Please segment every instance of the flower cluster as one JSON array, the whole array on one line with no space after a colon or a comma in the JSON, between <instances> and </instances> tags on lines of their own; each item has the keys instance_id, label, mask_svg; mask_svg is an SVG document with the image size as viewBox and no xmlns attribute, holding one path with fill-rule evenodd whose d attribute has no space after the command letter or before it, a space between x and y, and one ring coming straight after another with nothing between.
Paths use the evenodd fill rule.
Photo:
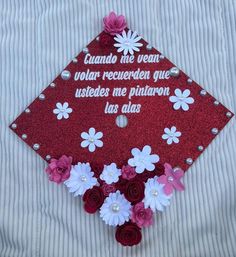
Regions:
<instances>
[{"instance_id":1,"label":"flower cluster","mask_svg":"<svg viewBox=\"0 0 236 257\"><path fill-rule=\"evenodd\" d=\"M51 159L49 165L46 169L50 180L60 184L62 181L75 196L81 195L84 203L85 212L92 213L99 211L101 219L108 225L116 227L115 239L124 246L130 246L137 245L142 240L141 228L149 226L153 224L153 213L157 211L163 211L165 207L169 205L174 190L180 191L184 190L184 186L180 180L185 173L179 168L173 169L170 164L166 163L163 166L159 161L159 156L155 154L151 154L151 147L147 145L140 150L134 147L131 151L133 157L128 160L128 165L124 165L120 168L114 163L104 166L86 163L78 163L72 166L72 158L65 155L58 159Z\"/></svg>"}]
</instances>

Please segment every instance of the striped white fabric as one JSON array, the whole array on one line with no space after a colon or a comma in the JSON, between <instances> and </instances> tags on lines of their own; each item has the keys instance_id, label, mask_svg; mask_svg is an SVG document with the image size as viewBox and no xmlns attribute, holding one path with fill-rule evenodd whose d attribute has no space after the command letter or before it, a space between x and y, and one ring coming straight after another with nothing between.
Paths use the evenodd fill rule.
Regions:
<instances>
[{"instance_id":1,"label":"striped white fabric","mask_svg":"<svg viewBox=\"0 0 236 257\"><path fill-rule=\"evenodd\" d=\"M172 199L172 203L165 213L156 215L154 226L143 230L143 240L139 246L131 248L122 247L114 240L114 230L104 224L97 214L89 215L84 212L80 198L73 198L64 187L49 182L44 172L45 162L11 132L8 128L9 123L39 94L83 47L102 30L102 18L112 10L126 15L130 29L135 29L153 45L234 112L236 111L235 69L236 63L236 0L168 0L164 1L160 0L71 0L67 1L57 0L0 0L0 125L1 145L0 152L0 257L124 257L149 257L153 256L170 257L225 257L236 256L236 174L235 169L236 149L235 145L236 137L235 119L234 118L187 173L184 179L186 186L186 193L176 193Z\"/></svg>"}]
</instances>

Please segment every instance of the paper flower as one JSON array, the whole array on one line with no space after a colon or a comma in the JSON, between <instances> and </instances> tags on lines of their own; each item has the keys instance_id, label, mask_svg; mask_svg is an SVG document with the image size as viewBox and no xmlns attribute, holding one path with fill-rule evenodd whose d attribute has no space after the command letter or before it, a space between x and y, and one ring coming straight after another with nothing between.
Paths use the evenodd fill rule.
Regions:
<instances>
[{"instance_id":1,"label":"paper flower","mask_svg":"<svg viewBox=\"0 0 236 257\"><path fill-rule=\"evenodd\" d=\"M105 196L109 196L110 193L114 193L116 190L116 188L114 184L112 183L113 184L109 184L103 183L101 187Z\"/></svg>"},{"instance_id":2,"label":"paper flower","mask_svg":"<svg viewBox=\"0 0 236 257\"><path fill-rule=\"evenodd\" d=\"M134 167L132 167L128 165L124 166L123 166L121 170L122 179L123 178L129 180L135 177L136 175L136 173Z\"/></svg>"},{"instance_id":3,"label":"paper flower","mask_svg":"<svg viewBox=\"0 0 236 257\"><path fill-rule=\"evenodd\" d=\"M144 182L138 179L134 179L129 181L126 183L125 191L124 189L124 194L127 200L133 204L135 204L142 201L144 197Z\"/></svg>"},{"instance_id":4,"label":"paper flower","mask_svg":"<svg viewBox=\"0 0 236 257\"><path fill-rule=\"evenodd\" d=\"M164 186L163 189L165 194L169 195L172 194L173 190L175 189L178 191L182 191L184 190L184 186L181 182L180 180L183 176L184 175L184 171L181 169L180 168L173 170L170 164L166 163L164 164L165 170L165 175L163 175L158 178L158 182L165 185Z\"/></svg>"},{"instance_id":5,"label":"paper flower","mask_svg":"<svg viewBox=\"0 0 236 257\"><path fill-rule=\"evenodd\" d=\"M145 208L143 202L140 202L138 203L132 207L131 220L133 222L137 224L140 228L145 227L147 227L153 224L153 211L149 208Z\"/></svg>"},{"instance_id":6,"label":"paper flower","mask_svg":"<svg viewBox=\"0 0 236 257\"><path fill-rule=\"evenodd\" d=\"M96 132L94 128L90 128L88 133L86 132L82 132L81 134L81 138L84 139L81 143L81 147L86 148L87 146L90 152L94 152L96 148L97 147L101 147L103 146L103 142L100 140L103 136L103 133L101 132Z\"/></svg>"},{"instance_id":7,"label":"paper flower","mask_svg":"<svg viewBox=\"0 0 236 257\"><path fill-rule=\"evenodd\" d=\"M130 29L126 35L126 33L124 30L122 33L122 35L117 34L115 38L114 39L119 43L115 43L114 46L118 48L117 52L123 52L124 55L127 55L128 53L132 55L134 54L134 51L138 52L141 50L138 48L144 45L138 41L142 38L141 37L137 35L137 32L133 32L133 35Z\"/></svg>"},{"instance_id":8,"label":"paper flower","mask_svg":"<svg viewBox=\"0 0 236 257\"><path fill-rule=\"evenodd\" d=\"M61 118L67 119L69 118L69 114L72 113L72 108L69 108L69 106L68 102L64 102L63 104L59 102L57 104L56 102L56 107L58 107L53 110L53 113L57 115L57 119L59 120L63 119Z\"/></svg>"},{"instance_id":9,"label":"paper flower","mask_svg":"<svg viewBox=\"0 0 236 257\"><path fill-rule=\"evenodd\" d=\"M91 170L89 163L79 163L73 167L71 171L69 179L64 182L65 185L69 188L69 192L74 193L74 196L82 195L86 192L85 191L93 187L97 183L97 179L94 177L94 173Z\"/></svg>"},{"instance_id":10,"label":"paper flower","mask_svg":"<svg viewBox=\"0 0 236 257\"><path fill-rule=\"evenodd\" d=\"M119 179L120 174L121 176L121 170L117 168L116 164L114 163L109 164L111 165L104 165L104 169L101 175L100 174L100 179L104 180L107 184L111 184L117 182Z\"/></svg>"},{"instance_id":11,"label":"paper flower","mask_svg":"<svg viewBox=\"0 0 236 257\"><path fill-rule=\"evenodd\" d=\"M189 109L189 104L190 104L194 103L194 99L191 97L189 97L190 93L190 90L187 89L182 92L181 90L177 88L174 92L175 92L175 96L170 96L169 99L170 102L174 103L173 108L176 110L178 110L182 108L184 111L188 111Z\"/></svg>"},{"instance_id":12,"label":"paper flower","mask_svg":"<svg viewBox=\"0 0 236 257\"><path fill-rule=\"evenodd\" d=\"M58 159L51 159L50 163L46 169L45 170L49 177L49 180L59 183L63 182L69 178L70 174L72 159L72 157L68 157L64 155Z\"/></svg>"},{"instance_id":13,"label":"paper flower","mask_svg":"<svg viewBox=\"0 0 236 257\"><path fill-rule=\"evenodd\" d=\"M140 243L142 238L141 229L135 224L131 222L127 222L121 226L118 226L115 234L116 240L124 246L132 246L136 245Z\"/></svg>"},{"instance_id":14,"label":"paper flower","mask_svg":"<svg viewBox=\"0 0 236 257\"><path fill-rule=\"evenodd\" d=\"M167 140L167 144L170 145L174 142L175 143L179 143L179 138L177 138L181 136L181 132L177 131L176 127L174 126L173 126L169 129L170 128L165 128L164 131L165 134L162 135L162 139Z\"/></svg>"},{"instance_id":15,"label":"paper flower","mask_svg":"<svg viewBox=\"0 0 236 257\"><path fill-rule=\"evenodd\" d=\"M108 197L105 200L100 210L100 217L104 220L107 225L114 226L121 225L125 223L125 221L128 221L131 213L131 203L125 199L125 197L119 192L121 191L117 191L114 193L110 193Z\"/></svg>"},{"instance_id":16,"label":"paper flower","mask_svg":"<svg viewBox=\"0 0 236 257\"><path fill-rule=\"evenodd\" d=\"M145 191L144 204L145 208L146 208L150 207L154 213L157 209L157 211L162 211L164 210L164 206L168 206L170 203L169 201L171 197L171 195L167 195L165 194L163 189L164 185L159 183L157 180L158 177L156 175L154 178L148 179L148 180L145 184Z\"/></svg>"},{"instance_id":17,"label":"paper flower","mask_svg":"<svg viewBox=\"0 0 236 257\"><path fill-rule=\"evenodd\" d=\"M125 18L123 15L116 15L116 13L112 12L109 15L103 18L104 27L104 31L109 34L113 35L120 34L126 27L127 26Z\"/></svg>"},{"instance_id":18,"label":"paper flower","mask_svg":"<svg viewBox=\"0 0 236 257\"><path fill-rule=\"evenodd\" d=\"M152 154L151 156L151 147L148 145L144 146L141 152L138 148L133 148L131 151L133 158L131 158L128 160L128 164L133 167L137 167L135 169L137 173L141 173L144 172L145 169L149 171L153 171L155 169L155 165L152 163L157 163L159 160L159 156L155 154Z\"/></svg>"},{"instance_id":19,"label":"paper flower","mask_svg":"<svg viewBox=\"0 0 236 257\"><path fill-rule=\"evenodd\" d=\"M101 188L97 186L92 187L94 188L89 189L85 192L83 196L84 206L85 211L89 213L95 213L102 205L104 201L105 197Z\"/></svg>"}]
</instances>

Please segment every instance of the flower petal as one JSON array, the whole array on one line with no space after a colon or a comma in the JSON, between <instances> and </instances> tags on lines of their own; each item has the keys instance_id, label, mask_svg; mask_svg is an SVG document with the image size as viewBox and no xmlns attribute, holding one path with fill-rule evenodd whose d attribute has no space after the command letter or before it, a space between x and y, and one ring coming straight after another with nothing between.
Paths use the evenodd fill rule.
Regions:
<instances>
[{"instance_id":1,"label":"flower petal","mask_svg":"<svg viewBox=\"0 0 236 257\"><path fill-rule=\"evenodd\" d=\"M89 130L89 135L90 137L94 137L96 132L94 128L92 126Z\"/></svg>"},{"instance_id":2,"label":"flower petal","mask_svg":"<svg viewBox=\"0 0 236 257\"><path fill-rule=\"evenodd\" d=\"M89 148L88 148L90 152L94 152L96 148L94 143L90 143L89 146Z\"/></svg>"},{"instance_id":3,"label":"flower petal","mask_svg":"<svg viewBox=\"0 0 236 257\"><path fill-rule=\"evenodd\" d=\"M89 146L90 142L91 141L85 140L84 139L81 143L81 147L83 147L84 148Z\"/></svg>"}]
</instances>

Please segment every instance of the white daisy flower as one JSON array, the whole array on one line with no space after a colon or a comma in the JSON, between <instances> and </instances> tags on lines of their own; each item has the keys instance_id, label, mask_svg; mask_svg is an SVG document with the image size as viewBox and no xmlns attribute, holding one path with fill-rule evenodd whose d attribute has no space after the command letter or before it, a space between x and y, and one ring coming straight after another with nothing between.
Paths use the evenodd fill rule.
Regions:
<instances>
[{"instance_id":1,"label":"white daisy flower","mask_svg":"<svg viewBox=\"0 0 236 257\"><path fill-rule=\"evenodd\" d=\"M81 143L81 147L85 148L88 147L88 149L90 152L94 152L96 148L97 147L101 147L103 146L103 142L100 140L103 136L103 133L101 132L96 132L94 128L90 128L88 132L82 132L81 134L81 138L84 139Z\"/></svg>"},{"instance_id":2,"label":"white daisy flower","mask_svg":"<svg viewBox=\"0 0 236 257\"><path fill-rule=\"evenodd\" d=\"M119 42L114 44L114 46L118 48L117 52L123 52L124 55L130 54L133 55L135 50L136 51L138 52L140 51L139 47L143 46L143 44L138 42L140 39L141 41L141 36L139 36L138 37L137 32L133 32L133 35L131 30L129 30L126 34L125 29L122 33L122 35L116 34L115 41Z\"/></svg>"},{"instance_id":3,"label":"white daisy flower","mask_svg":"<svg viewBox=\"0 0 236 257\"><path fill-rule=\"evenodd\" d=\"M131 151L133 158L131 158L128 160L128 164L133 167L137 167L135 169L137 173L141 173L144 172L145 169L149 171L153 171L155 169L155 165L152 163L157 163L159 160L159 156L155 154L151 154L151 147L148 145L144 146L141 152L138 148L133 148Z\"/></svg>"},{"instance_id":4,"label":"white daisy flower","mask_svg":"<svg viewBox=\"0 0 236 257\"><path fill-rule=\"evenodd\" d=\"M172 195L166 195L163 190L164 184L160 184L157 180L158 177L156 176L153 178L148 179L146 183L145 184L145 188L144 195L145 193L144 200L143 199L145 207L146 208L150 207L154 213L156 211L162 211L164 210L164 206L168 206L170 203L170 199Z\"/></svg>"},{"instance_id":5,"label":"white daisy flower","mask_svg":"<svg viewBox=\"0 0 236 257\"><path fill-rule=\"evenodd\" d=\"M69 113L72 113L72 108L69 108L69 106L68 102L64 102L63 104L59 102L57 104L56 102L56 107L58 107L53 110L53 113L57 115L57 119L59 120L63 119L61 118L68 119L69 117Z\"/></svg>"},{"instance_id":6,"label":"white daisy flower","mask_svg":"<svg viewBox=\"0 0 236 257\"><path fill-rule=\"evenodd\" d=\"M174 103L173 108L176 110L178 110L182 108L184 111L188 111L189 109L189 104L190 104L194 103L194 99L191 97L189 97L190 93L190 90L187 89L182 92L181 90L177 88L174 92L175 92L175 96L170 96L169 99L170 102Z\"/></svg>"},{"instance_id":7,"label":"white daisy flower","mask_svg":"<svg viewBox=\"0 0 236 257\"><path fill-rule=\"evenodd\" d=\"M69 188L69 192L74 193L74 196L82 195L84 194L86 190L90 189L95 185L97 184L97 180L94 176L94 172L91 171L91 168L89 163L77 163L79 164L73 166L71 170L69 179L64 182L65 185Z\"/></svg>"},{"instance_id":8,"label":"white daisy flower","mask_svg":"<svg viewBox=\"0 0 236 257\"><path fill-rule=\"evenodd\" d=\"M121 194L119 190L114 193L110 193L108 197L105 200L100 210L100 216L102 219L107 225L114 226L121 225L125 223L125 222L129 220L131 212L131 203L125 198L123 194Z\"/></svg>"},{"instance_id":9,"label":"white daisy flower","mask_svg":"<svg viewBox=\"0 0 236 257\"><path fill-rule=\"evenodd\" d=\"M120 174L121 176L121 169L118 169L116 164L114 163L109 164L111 165L104 165L104 169L100 176L100 178L106 182L106 184L111 184L117 182L119 179Z\"/></svg>"},{"instance_id":10,"label":"white daisy flower","mask_svg":"<svg viewBox=\"0 0 236 257\"><path fill-rule=\"evenodd\" d=\"M167 144L170 145L174 142L175 143L179 143L179 138L177 138L181 136L181 132L177 131L176 127L174 126L173 126L169 129L170 128L165 128L164 130L164 134L162 135L162 139L167 140Z\"/></svg>"}]
</instances>

